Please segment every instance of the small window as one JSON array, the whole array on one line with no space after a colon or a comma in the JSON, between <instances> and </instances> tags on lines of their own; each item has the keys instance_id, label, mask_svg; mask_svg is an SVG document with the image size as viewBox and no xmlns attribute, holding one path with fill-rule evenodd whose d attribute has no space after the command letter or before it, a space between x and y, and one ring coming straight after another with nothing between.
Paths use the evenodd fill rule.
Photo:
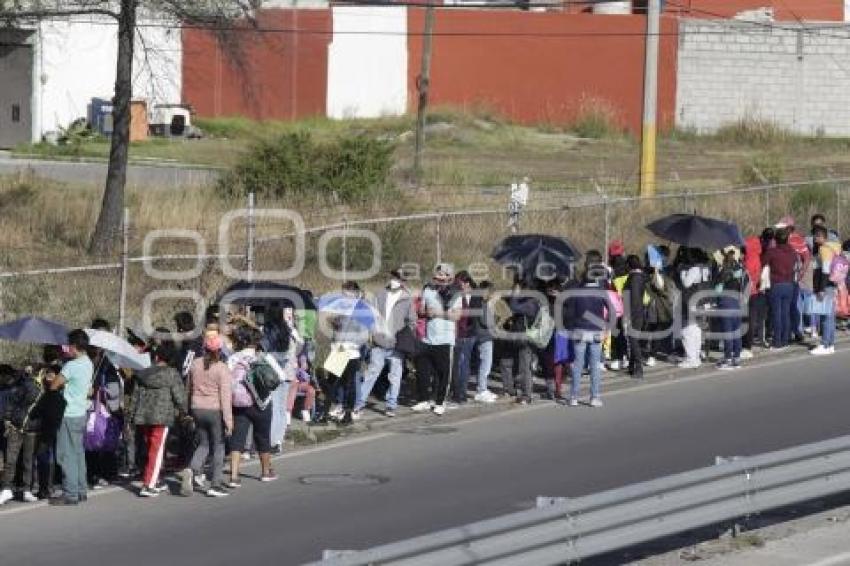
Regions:
<instances>
[{"instance_id":1,"label":"small window","mask_svg":"<svg viewBox=\"0 0 850 566\"><path fill-rule=\"evenodd\" d=\"M12 104L12 122L16 123L20 122L20 105L16 104Z\"/></svg>"}]
</instances>

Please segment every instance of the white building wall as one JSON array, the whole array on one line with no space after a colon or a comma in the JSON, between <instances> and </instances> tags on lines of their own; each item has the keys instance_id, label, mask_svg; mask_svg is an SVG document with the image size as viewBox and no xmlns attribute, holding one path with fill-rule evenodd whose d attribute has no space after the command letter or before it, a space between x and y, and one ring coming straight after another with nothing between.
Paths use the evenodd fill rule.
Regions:
<instances>
[{"instance_id":1,"label":"white building wall","mask_svg":"<svg viewBox=\"0 0 850 566\"><path fill-rule=\"evenodd\" d=\"M332 7L333 38L329 48L327 98L327 115L333 118L363 118L405 114L407 107L407 76L408 62L407 39L407 12L405 7L340 7Z\"/></svg>"},{"instance_id":2,"label":"white building wall","mask_svg":"<svg viewBox=\"0 0 850 566\"><path fill-rule=\"evenodd\" d=\"M837 136L850 136L850 106L847 102L847 94L850 90L850 42L825 29L823 35L817 35L817 25L807 24L808 31L800 32L790 24L774 28L738 22L714 22L703 20L683 20L680 24L676 110L676 126L710 132L726 124L744 118L758 118L771 120L794 132L807 135L823 134Z\"/></svg>"},{"instance_id":3,"label":"white building wall","mask_svg":"<svg viewBox=\"0 0 850 566\"><path fill-rule=\"evenodd\" d=\"M87 115L87 107L93 97L111 99L114 93L117 53L117 24L112 19L88 17L84 19L46 20L39 22L36 46L33 141L38 141L45 133L55 131L77 119ZM166 24L162 27L140 27L144 41L136 40L134 68L134 96L148 100L148 109L158 102L180 102L182 85L182 45L180 31Z\"/></svg>"}]
</instances>

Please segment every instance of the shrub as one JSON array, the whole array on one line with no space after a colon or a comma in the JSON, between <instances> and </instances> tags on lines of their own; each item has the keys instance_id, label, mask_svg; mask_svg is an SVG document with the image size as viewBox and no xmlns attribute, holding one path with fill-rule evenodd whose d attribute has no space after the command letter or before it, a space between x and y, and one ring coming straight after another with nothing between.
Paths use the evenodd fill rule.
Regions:
<instances>
[{"instance_id":1,"label":"shrub","mask_svg":"<svg viewBox=\"0 0 850 566\"><path fill-rule=\"evenodd\" d=\"M835 190L833 186L818 183L814 183L796 188L790 198L789 205L789 209L797 215L801 217L808 217L815 213L822 213L830 209L835 206Z\"/></svg>"},{"instance_id":2,"label":"shrub","mask_svg":"<svg viewBox=\"0 0 850 566\"><path fill-rule=\"evenodd\" d=\"M746 185L778 184L782 181L784 174L784 170L781 159L774 155L761 155L753 158L750 162L743 165L741 169L740 176L741 182Z\"/></svg>"},{"instance_id":3,"label":"shrub","mask_svg":"<svg viewBox=\"0 0 850 566\"><path fill-rule=\"evenodd\" d=\"M598 139L620 135L621 131L618 125L616 110L606 101L593 98L585 98L580 104L576 118L571 129L578 137Z\"/></svg>"},{"instance_id":4,"label":"shrub","mask_svg":"<svg viewBox=\"0 0 850 566\"><path fill-rule=\"evenodd\" d=\"M716 131L716 138L721 142L755 146L769 146L789 140L793 136L788 130L774 121L767 119L755 117L745 117L722 126Z\"/></svg>"},{"instance_id":5,"label":"shrub","mask_svg":"<svg viewBox=\"0 0 850 566\"><path fill-rule=\"evenodd\" d=\"M260 142L247 153L230 172L222 177L218 184L218 193L226 197L242 196L252 192L258 196L273 197L296 197L311 194L329 197L333 196L346 203L361 201L386 189L392 164L393 146L387 141L365 136L346 136L320 143L316 142L308 132L302 131L285 134L271 140Z\"/></svg>"}]
</instances>

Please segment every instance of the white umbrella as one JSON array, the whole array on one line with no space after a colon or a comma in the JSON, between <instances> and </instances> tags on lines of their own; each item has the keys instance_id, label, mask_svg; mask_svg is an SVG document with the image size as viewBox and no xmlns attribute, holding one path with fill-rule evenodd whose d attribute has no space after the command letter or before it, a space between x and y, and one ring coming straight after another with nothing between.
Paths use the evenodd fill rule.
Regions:
<instances>
[{"instance_id":1,"label":"white umbrella","mask_svg":"<svg viewBox=\"0 0 850 566\"><path fill-rule=\"evenodd\" d=\"M105 351L108 358L116 367L139 370L149 368L151 365L150 355L147 353L139 353L129 342L117 335L107 331L91 329L86 329L85 331L89 337L89 341L90 345L101 349Z\"/></svg>"}]
</instances>

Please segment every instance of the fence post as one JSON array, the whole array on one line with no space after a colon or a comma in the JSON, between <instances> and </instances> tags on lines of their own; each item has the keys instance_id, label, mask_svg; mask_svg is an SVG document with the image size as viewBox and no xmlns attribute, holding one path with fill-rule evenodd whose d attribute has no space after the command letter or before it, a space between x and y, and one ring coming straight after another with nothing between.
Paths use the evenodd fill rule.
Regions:
<instances>
[{"instance_id":1,"label":"fence post","mask_svg":"<svg viewBox=\"0 0 850 566\"><path fill-rule=\"evenodd\" d=\"M834 183L835 198L835 202L836 210L835 221L836 231L840 234L842 234L841 217L841 194L839 183Z\"/></svg>"},{"instance_id":2,"label":"fence post","mask_svg":"<svg viewBox=\"0 0 850 566\"><path fill-rule=\"evenodd\" d=\"M344 227L342 237L342 265L343 279L347 281L347 236L349 228L347 217L344 221Z\"/></svg>"},{"instance_id":3,"label":"fence post","mask_svg":"<svg viewBox=\"0 0 850 566\"><path fill-rule=\"evenodd\" d=\"M124 213L122 227L122 236L121 273L119 295L119 313L118 334L124 336L126 325L126 308L127 288L128 272L129 264L128 260L129 254L129 208L125 208Z\"/></svg>"},{"instance_id":4,"label":"fence post","mask_svg":"<svg viewBox=\"0 0 850 566\"><path fill-rule=\"evenodd\" d=\"M689 200L690 200L689 196L689 191L687 188L682 195L683 201L683 213L687 214L690 213L689 206Z\"/></svg>"},{"instance_id":5,"label":"fence post","mask_svg":"<svg viewBox=\"0 0 850 566\"><path fill-rule=\"evenodd\" d=\"M604 224L604 245L602 249L604 255L605 253L607 258L607 252L610 240L610 209L609 198L607 194L603 194Z\"/></svg>"},{"instance_id":6,"label":"fence post","mask_svg":"<svg viewBox=\"0 0 850 566\"><path fill-rule=\"evenodd\" d=\"M764 190L765 192L765 226L771 226L770 215L770 189L766 187Z\"/></svg>"},{"instance_id":7,"label":"fence post","mask_svg":"<svg viewBox=\"0 0 850 566\"><path fill-rule=\"evenodd\" d=\"M246 229L246 268L249 280L253 279L255 247L254 249L255 239L255 199L255 195L252 191L248 196L248 219Z\"/></svg>"},{"instance_id":8,"label":"fence post","mask_svg":"<svg viewBox=\"0 0 850 566\"><path fill-rule=\"evenodd\" d=\"M441 232L441 228L442 224L443 216L442 214L438 214L437 218L436 235L436 263L438 264L442 262L442 253Z\"/></svg>"}]
</instances>

